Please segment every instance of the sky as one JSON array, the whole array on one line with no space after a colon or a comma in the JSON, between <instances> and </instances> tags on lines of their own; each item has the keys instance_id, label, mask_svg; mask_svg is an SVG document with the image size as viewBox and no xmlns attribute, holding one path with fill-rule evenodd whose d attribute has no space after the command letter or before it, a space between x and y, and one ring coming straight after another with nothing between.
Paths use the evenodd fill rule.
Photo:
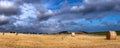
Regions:
<instances>
[{"instance_id":1,"label":"sky","mask_svg":"<svg viewBox=\"0 0 120 48\"><path fill-rule=\"evenodd\" d=\"M0 0L0 31L3 32L29 32L46 33L56 33L61 31L78 32L82 31L93 32L103 31L114 30L120 30L120 0Z\"/></svg>"}]
</instances>

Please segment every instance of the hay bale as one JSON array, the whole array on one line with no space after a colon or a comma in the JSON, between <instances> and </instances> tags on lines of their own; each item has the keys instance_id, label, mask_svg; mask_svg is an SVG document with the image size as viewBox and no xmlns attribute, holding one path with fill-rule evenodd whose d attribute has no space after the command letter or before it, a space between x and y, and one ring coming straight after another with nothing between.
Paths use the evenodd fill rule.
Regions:
<instances>
[{"instance_id":1,"label":"hay bale","mask_svg":"<svg viewBox=\"0 0 120 48\"><path fill-rule=\"evenodd\" d=\"M75 35L74 31L73 33L72 31L71 36L74 37Z\"/></svg>"},{"instance_id":2,"label":"hay bale","mask_svg":"<svg viewBox=\"0 0 120 48\"><path fill-rule=\"evenodd\" d=\"M16 35L18 35L17 31L15 34Z\"/></svg>"},{"instance_id":3,"label":"hay bale","mask_svg":"<svg viewBox=\"0 0 120 48\"><path fill-rule=\"evenodd\" d=\"M3 35L5 35L4 31L2 34Z\"/></svg>"},{"instance_id":4,"label":"hay bale","mask_svg":"<svg viewBox=\"0 0 120 48\"><path fill-rule=\"evenodd\" d=\"M116 40L117 34L115 31L109 31L108 33L107 31L106 38L106 39L111 40Z\"/></svg>"}]
</instances>

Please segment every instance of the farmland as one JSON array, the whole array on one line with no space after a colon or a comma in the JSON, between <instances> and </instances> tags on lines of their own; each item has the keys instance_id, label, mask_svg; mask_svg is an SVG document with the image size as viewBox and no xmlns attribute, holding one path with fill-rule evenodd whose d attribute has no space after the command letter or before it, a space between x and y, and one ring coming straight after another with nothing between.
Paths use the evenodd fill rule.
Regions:
<instances>
[{"instance_id":1,"label":"farmland","mask_svg":"<svg viewBox=\"0 0 120 48\"><path fill-rule=\"evenodd\" d=\"M120 36L117 37L117 40L106 40L105 37L106 39L105 35L101 35L89 34L77 34L73 37L69 34L53 34L55 35L51 34L20 34L16 35L13 33L5 33L5 35L2 35L2 33L0 33L0 48L120 48Z\"/></svg>"}]
</instances>

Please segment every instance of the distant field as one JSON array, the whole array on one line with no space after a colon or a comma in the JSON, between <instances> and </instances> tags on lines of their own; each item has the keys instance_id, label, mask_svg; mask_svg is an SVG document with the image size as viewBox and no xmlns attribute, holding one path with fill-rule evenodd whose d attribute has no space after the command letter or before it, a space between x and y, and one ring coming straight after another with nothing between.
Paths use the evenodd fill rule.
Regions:
<instances>
[{"instance_id":1,"label":"distant field","mask_svg":"<svg viewBox=\"0 0 120 48\"><path fill-rule=\"evenodd\" d=\"M101 35L106 35L106 32L90 32L92 33L88 33L86 34L90 34ZM120 31L116 31L117 35L120 35Z\"/></svg>"},{"instance_id":2,"label":"distant field","mask_svg":"<svg viewBox=\"0 0 120 48\"><path fill-rule=\"evenodd\" d=\"M7 33L4 35L3 36L1 32L0 35L0 48L120 48L120 36L117 37L117 40L106 40L105 37L106 39L105 35L100 36L102 35L85 34L78 34L74 37L70 37L72 36L69 34L60 34L60 35L58 34L54 35L40 34L22 34L14 35L16 34Z\"/></svg>"}]
</instances>

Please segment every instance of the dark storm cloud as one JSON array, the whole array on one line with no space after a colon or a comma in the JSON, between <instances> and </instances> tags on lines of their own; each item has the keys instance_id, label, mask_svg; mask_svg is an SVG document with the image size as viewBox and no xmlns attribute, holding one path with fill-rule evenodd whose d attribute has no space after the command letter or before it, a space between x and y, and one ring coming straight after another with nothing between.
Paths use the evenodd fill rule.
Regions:
<instances>
[{"instance_id":1,"label":"dark storm cloud","mask_svg":"<svg viewBox=\"0 0 120 48\"><path fill-rule=\"evenodd\" d=\"M55 11L49 10L43 10L45 9L38 11L38 17L40 20L40 22L41 22L42 20L42 24L40 23L39 24L42 26L43 26L45 27L40 27L42 28L39 29L45 31L46 29L46 32L51 31L59 31L54 29L57 29L59 27L59 28L63 28L65 29L60 29L60 31L67 30L71 31L72 29L72 31L76 29L74 28L79 28L81 29L78 29L79 31L83 29L82 28L79 27L84 27L83 30L87 30L85 29L89 30L86 28L89 28L88 25L86 25L82 24L82 25L79 23L78 23L74 25L72 23L76 21L69 22L72 20L82 19L83 18L87 20L85 21L90 22L87 24L92 24L89 20L96 18L101 19L107 15L110 14L115 14L111 12L117 12L119 9L119 1L118 3L114 3L116 2L112 0L105 0L107 1L100 0L96 0L96 2L92 0L86 1L84 0L83 4L82 4L78 6L72 6L71 8L69 7L70 8L66 7L62 7L63 9ZM58 20L60 20L58 21L50 21L51 19ZM64 23L60 23L59 21L63 22ZM43 25L47 25L48 26L45 26ZM65 22L69 21L68 22L68 23ZM71 28L68 27L71 26ZM38 8L41 9L43 8ZM55 28L56 26L57 28ZM92 28L91 30L93 30ZM54 22L56 23L53 23ZM57 24L58 23L60 24Z\"/></svg>"},{"instance_id":2,"label":"dark storm cloud","mask_svg":"<svg viewBox=\"0 0 120 48\"><path fill-rule=\"evenodd\" d=\"M40 4L44 1L42 0L14 0L15 3L19 4L28 3L36 4Z\"/></svg>"},{"instance_id":3,"label":"dark storm cloud","mask_svg":"<svg viewBox=\"0 0 120 48\"><path fill-rule=\"evenodd\" d=\"M83 0L83 2L77 3L73 5L69 4L67 4L67 0L64 1L57 4L53 4L54 0L53 1L48 3L47 0L11 0L9 3L8 0L6 0L2 2L0 4L0 31L9 31L26 32L46 32L50 33L62 31L94 31L101 30L99 29L102 28L102 30L106 30L105 29L109 30L107 28L103 28L109 24L113 26L111 27L115 26L115 28L117 26L119 26L119 22L116 23L116 25L112 24L112 22L104 21L102 21L103 18L110 14L119 14L120 8L119 10L120 6L120 1L118 0ZM52 10L48 8L55 8L53 7L54 5L57 9L53 9ZM95 30L93 29L96 28L98 29ZM59 9L57 8L61 8L63 9ZM58 4L60 6L57 6ZM22 13L17 13L20 12ZM93 20L96 19L98 20ZM99 28L96 27L101 27ZM93 28L91 28L92 26Z\"/></svg>"},{"instance_id":4,"label":"dark storm cloud","mask_svg":"<svg viewBox=\"0 0 120 48\"><path fill-rule=\"evenodd\" d=\"M27 3L40 3L42 1L40 0L19 0L19 1Z\"/></svg>"},{"instance_id":5,"label":"dark storm cloud","mask_svg":"<svg viewBox=\"0 0 120 48\"><path fill-rule=\"evenodd\" d=\"M21 13L20 12L20 11L19 7L15 4L13 3L15 2L4 1L0 1L0 14L9 15L13 15Z\"/></svg>"},{"instance_id":6,"label":"dark storm cloud","mask_svg":"<svg viewBox=\"0 0 120 48\"><path fill-rule=\"evenodd\" d=\"M120 1L116 0L117 1L109 0L84 0L81 5L77 6L72 6L71 8L69 7L61 7L64 8L58 11L54 11L52 15L46 16L44 17L46 18L50 18L50 16L57 16L67 14L69 15L70 14L78 14L75 16L80 16L78 17L83 18L89 19L92 18L90 19L95 18L101 18L110 13L114 11L115 12L119 12L119 10L120 6L119 8L120 4L119 5ZM44 16L44 15L43 14L43 16ZM66 16L67 16L68 15L66 15ZM74 16L73 15L73 17L74 17Z\"/></svg>"},{"instance_id":7,"label":"dark storm cloud","mask_svg":"<svg viewBox=\"0 0 120 48\"><path fill-rule=\"evenodd\" d=\"M82 13L86 13L99 12L110 11L118 8L115 7L120 6L119 2L120 4L120 1L115 0L117 1L111 0L84 0L83 4L79 5L81 6L76 6L75 8L75 6L70 10L76 11L80 11Z\"/></svg>"}]
</instances>

